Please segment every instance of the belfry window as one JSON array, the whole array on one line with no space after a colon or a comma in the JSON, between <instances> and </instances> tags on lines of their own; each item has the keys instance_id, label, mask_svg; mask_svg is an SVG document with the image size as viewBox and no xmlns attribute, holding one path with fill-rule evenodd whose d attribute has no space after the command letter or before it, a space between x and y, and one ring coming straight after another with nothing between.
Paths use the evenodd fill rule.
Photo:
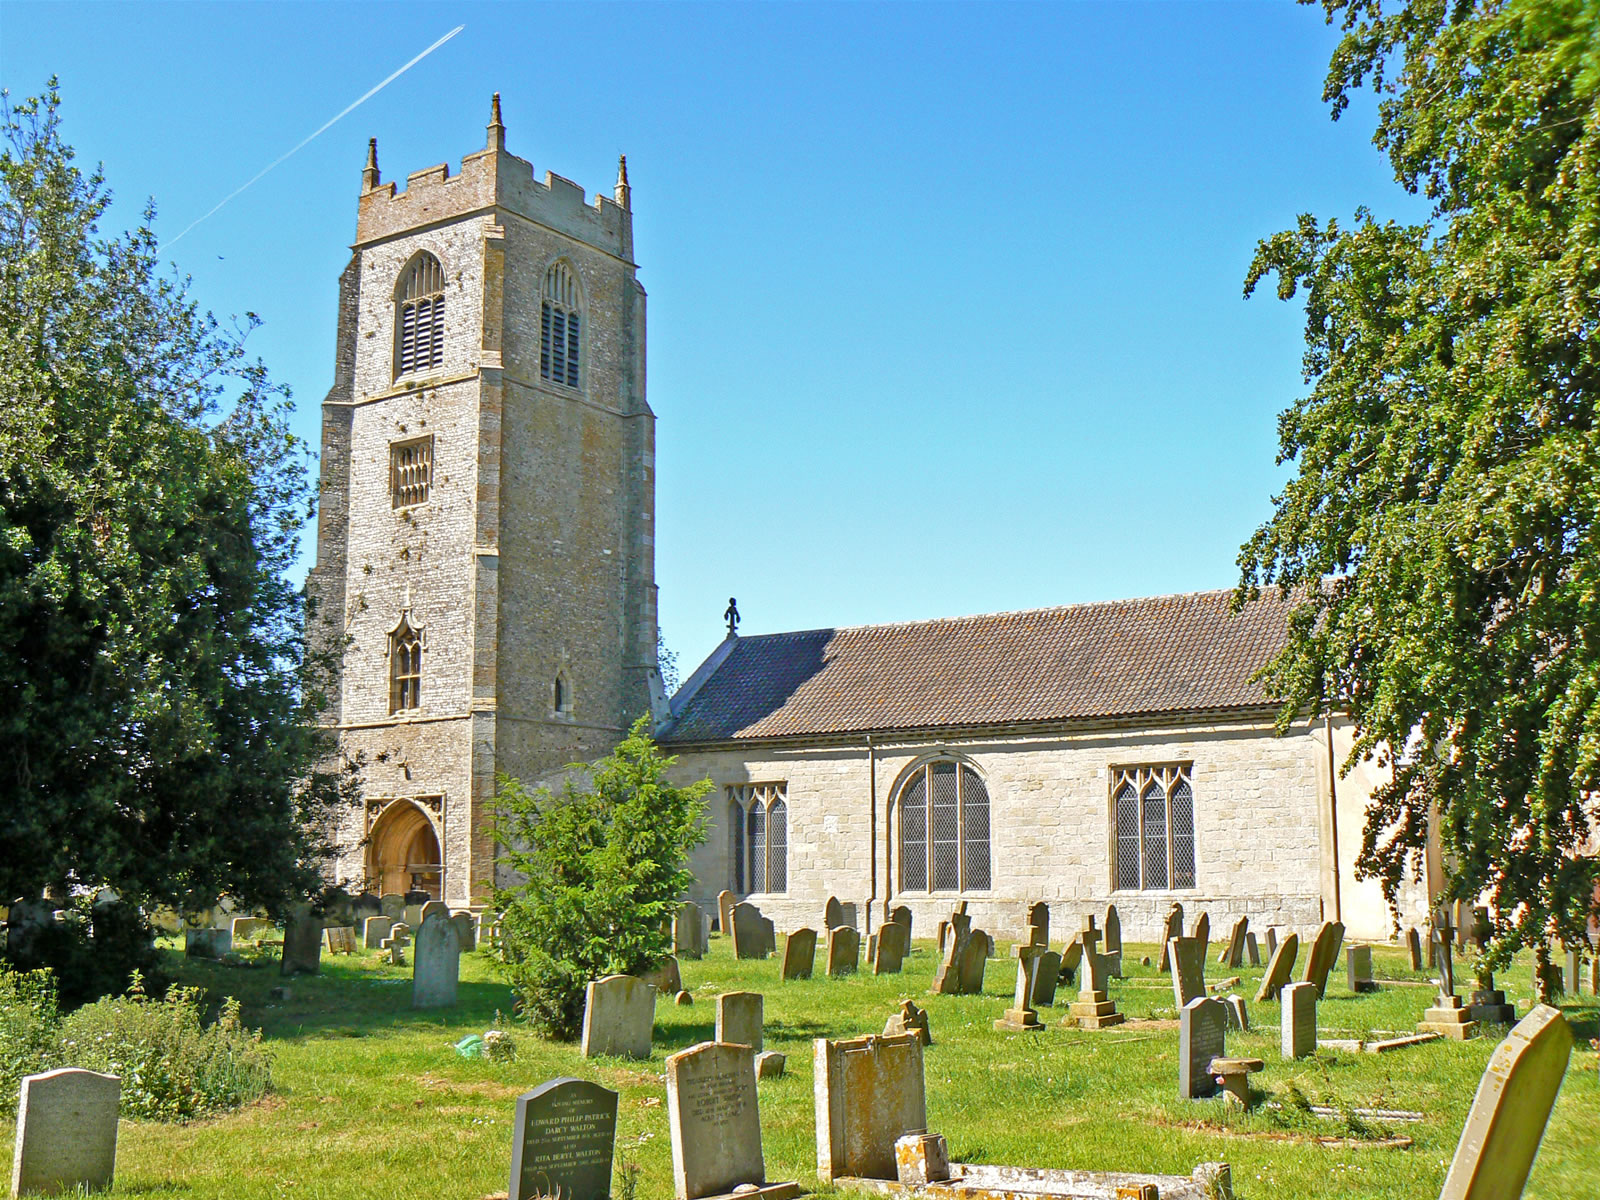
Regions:
<instances>
[{"instance_id":1,"label":"belfry window","mask_svg":"<svg viewBox=\"0 0 1600 1200\"><path fill-rule=\"evenodd\" d=\"M573 710L573 700L572 689L564 671L558 671L553 684L553 709L556 714L562 716L570 716Z\"/></svg>"},{"instance_id":2,"label":"belfry window","mask_svg":"<svg viewBox=\"0 0 1600 1200\"><path fill-rule=\"evenodd\" d=\"M575 388L579 386L582 339L581 293L573 269L566 262L558 262L550 267L546 275L541 313L541 378Z\"/></svg>"},{"instance_id":3,"label":"belfry window","mask_svg":"<svg viewBox=\"0 0 1600 1200\"><path fill-rule=\"evenodd\" d=\"M424 503L428 498L431 489L433 436L429 436L391 443L391 487L392 507L397 509Z\"/></svg>"},{"instance_id":4,"label":"belfry window","mask_svg":"<svg viewBox=\"0 0 1600 1200\"><path fill-rule=\"evenodd\" d=\"M426 251L416 255L402 272L396 288L396 376L433 369L444 364L444 272L438 260Z\"/></svg>"},{"instance_id":5,"label":"belfry window","mask_svg":"<svg viewBox=\"0 0 1600 1200\"><path fill-rule=\"evenodd\" d=\"M402 616L400 623L389 635L390 696L390 713L419 709L423 645L420 631L413 628L406 616Z\"/></svg>"},{"instance_id":6,"label":"belfry window","mask_svg":"<svg viewBox=\"0 0 1600 1200\"><path fill-rule=\"evenodd\" d=\"M1196 846L1191 768L1186 765L1117 768L1112 771L1112 800L1115 835L1115 888L1119 890L1164 890L1196 887Z\"/></svg>"},{"instance_id":7,"label":"belfry window","mask_svg":"<svg viewBox=\"0 0 1600 1200\"><path fill-rule=\"evenodd\" d=\"M989 796L982 778L970 767L951 760L937 760L917 767L902 785L896 804L899 818L900 884L901 891L983 891L992 887Z\"/></svg>"},{"instance_id":8,"label":"belfry window","mask_svg":"<svg viewBox=\"0 0 1600 1200\"><path fill-rule=\"evenodd\" d=\"M730 787L728 791L729 846L732 890L738 894L787 892L787 823L786 782Z\"/></svg>"}]
</instances>

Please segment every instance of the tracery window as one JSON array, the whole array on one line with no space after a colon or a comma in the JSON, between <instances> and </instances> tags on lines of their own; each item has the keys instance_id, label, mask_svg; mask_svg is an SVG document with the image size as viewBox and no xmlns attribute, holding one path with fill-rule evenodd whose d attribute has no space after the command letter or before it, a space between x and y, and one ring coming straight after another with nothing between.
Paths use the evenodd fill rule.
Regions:
<instances>
[{"instance_id":1,"label":"tracery window","mask_svg":"<svg viewBox=\"0 0 1600 1200\"><path fill-rule=\"evenodd\" d=\"M786 782L727 787L732 890L738 893L781 893L787 891L787 821Z\"/></svg>"},{"instance_id":2,"label":"tracery window","mask_svg":"<svg viewBox=\"0 0 1600 1200\"><path fill-rule=\"evenodd\" d=\"M407 616L403 615L399 624L389 635L390 685L390 713L419 708L423 645L420 631L412 627Z\"/></svg>"},{"instance_id":3,"label":"tracery window","mask_svg":"<svg viewBox=\"0 0 1600 1200\"><path fill-rule=\"evenodd\" d=\"M397 509L424 503L428 498L431 488L433 437L429 435L391 444L391 485L392 507Z\"/></svg>"},{"instance_id":4,"label":"tracery window","mask_svg":"<svg viewBox=\"0 0 1600 1200\"><path fill-rule=\"evenodd\" d=\"M898 798L900 891L983 891L992 886L989 794L982 778L970 767L951 760L937 760L918 766L902 785Z\"/></svg>"},{"instance_id":5,"label":"tracery window","mask_svg":"<svg viewBox=\"0 0 1600 1200\"><path fill-rule=\"evenodd\" d=\"M1111 779L1115 841L1115 887L1119 890L1163 890L1195 887L1196 853L1193 795L1190 764L1114 768Z\"/></svg>"},{"instance_id":6,"label":"tracery window","mask_svg":"<svg viewBox=\"0 0 1600 1200\"><path fill-rule=\"evenodd\" d=\"M396 288L396 376L442 366L444 355L444 272L438 260L430 253L422 252L415 256L402 272Z\"/></svg>"},{"instance_id":7,"label":"tracery window","mask_svg":"<svg viewBox=\"0 0 1600 1200\"><path fill-rule=\"evenodd\" d=\"M543 379L576 388L580 383L581 337L581 292L573 269L566 262L557 262L550 267L546 275L541 313L541 375Z\"/></svg>"}]
</instances>

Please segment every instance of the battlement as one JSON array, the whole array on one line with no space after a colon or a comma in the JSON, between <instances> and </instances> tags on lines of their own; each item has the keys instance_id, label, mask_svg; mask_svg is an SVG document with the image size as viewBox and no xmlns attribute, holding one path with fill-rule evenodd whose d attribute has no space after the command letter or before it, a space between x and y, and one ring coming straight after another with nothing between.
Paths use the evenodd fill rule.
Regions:
<instances>
[{"instance_id":1,"label":"battlement","mask_svg":"<svg viewBox=\"0 0 1600 1200\"><path fill-rule=\"evenodd\" d=\"M506 151L496 95L487 149L464 156L459 173L452 176L446 162L407 175L404 189L379 182L375 143L371 147L359 202L356 241L357 247L478 211L499 207L631 262L632 250L630 195L624 166L619 175L615 199L598 193L590 204L581 185L548 171L542 182L535 178L532 163Z\"/></svg>"}]
</instances>

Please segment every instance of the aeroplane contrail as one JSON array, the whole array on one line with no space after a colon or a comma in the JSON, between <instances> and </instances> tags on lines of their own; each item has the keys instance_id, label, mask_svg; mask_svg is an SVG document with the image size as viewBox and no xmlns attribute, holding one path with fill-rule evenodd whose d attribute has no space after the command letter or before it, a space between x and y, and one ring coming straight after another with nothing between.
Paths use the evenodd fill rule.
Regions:
<instances>
[{"instance_id":1,"label":"aeroplane contrail","mask_svg":"<svg viewBox=\"0 0 1600 1200\"><path fill-rule=\"evenodd\" d=\"M369 90L289 150L276 159L169 240L158 245L158 253L167 249L271 171L396 79L465 29L463 25L458 25Z\"/></svg>"}]
</instances>

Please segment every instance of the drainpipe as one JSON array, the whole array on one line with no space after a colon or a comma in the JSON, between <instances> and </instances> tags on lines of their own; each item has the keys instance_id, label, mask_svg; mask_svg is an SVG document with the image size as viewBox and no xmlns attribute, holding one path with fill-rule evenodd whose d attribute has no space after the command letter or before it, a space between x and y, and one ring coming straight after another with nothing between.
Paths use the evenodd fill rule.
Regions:
<instances>
[{"instance_id":1,"label":"drainpipe","mask_svg":"<svg viewBox=\"0 0 1600 1200\"><path fill-rule=\"evenodd\" d=\"M872 735L868 734L866 739L869 763L869 831L870 893L867 904L867 913L863 923L864 932L871 933L873 914L878 892L878 864L876 828L877 805L875 744Z\"/></svg>"},{"instance_id":2,"label":"drainpipe","mask_svg":"<svg viewBox=\"0 0 1600 1200\"><path fill-rule=\"evenodd\" d=\"M1337 783L1338 773L1330 713L1325 713L1324 718L1327 747L1330 795L1331 820L1330 824L1333 873L1333 921L1342 921L1341 887L1338 836Z\"/></svg>"}]
</instances>

